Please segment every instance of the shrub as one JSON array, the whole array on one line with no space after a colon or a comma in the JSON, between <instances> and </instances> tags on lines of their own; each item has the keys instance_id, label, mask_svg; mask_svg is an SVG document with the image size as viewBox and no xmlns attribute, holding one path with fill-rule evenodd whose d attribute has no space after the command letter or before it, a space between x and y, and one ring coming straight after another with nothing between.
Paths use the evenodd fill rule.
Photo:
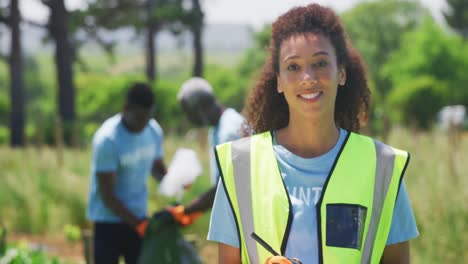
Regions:
<instances>
[{"instance_id":1,"label":"shrub","mask_svg":"<svg viewBox=\"0 0 468 264\"><path fill-rule=\"evenodd\" d=\"M444 91L446 86L443 82L437 81L431 77L426 76L424 77L420 77L403 85L397 87L390 93L390 102L395 114L396 119L403 121L407 126L423 129L429 129L436 117L437 113L444 104Z\"/></svg>"}]
</instances>

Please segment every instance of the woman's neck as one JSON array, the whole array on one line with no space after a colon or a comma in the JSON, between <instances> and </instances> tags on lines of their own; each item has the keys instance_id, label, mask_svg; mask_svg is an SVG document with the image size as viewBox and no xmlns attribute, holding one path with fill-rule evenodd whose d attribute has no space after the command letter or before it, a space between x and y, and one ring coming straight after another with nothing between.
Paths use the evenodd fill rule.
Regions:
<instances>
[{"instance_id":1,"label":"woman's neck","mask_svg":"<svg viewBox=\"0 0 468 264\"><path fill-rule=\"evenodd\" d=\"M291 119L288 126L277 131L276 136L277 142L295 155L305 158L310 158L317 157L326 153L332 149L337 143L339 136L339 131L334 122L322 122L318 121L302 122L295 122Z\"/></svg>"}]
</instances>

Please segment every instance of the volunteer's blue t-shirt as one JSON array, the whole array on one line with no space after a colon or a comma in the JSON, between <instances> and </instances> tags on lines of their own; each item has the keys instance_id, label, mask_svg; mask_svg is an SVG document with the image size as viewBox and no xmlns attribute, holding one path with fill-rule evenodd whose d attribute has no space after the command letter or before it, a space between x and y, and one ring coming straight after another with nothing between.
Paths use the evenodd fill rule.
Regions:
<instances>
[{"instance_id":1,"label":"volunteer's blue t-shirt","mask_svg":"<svg viewBox=\"0 0 468 264\"><path fill-rule=\"evenodd\" d=\"M228 108L223 111L217 126L211 128L209 132L210 154L210 169L211 181L214 186L216 184L219 176L219 173L214 152L214 148L216 145L235 140L241 138L241 128L245 118L235 110L231 108Z\"/></svg>"},{"instance_id":2,"label":"volunteer's blue t-shirt","mask_svg":"<svg viewBox=\"0 0 468 264\"><path fill-rule=\"evenodd\" d=\"M341 128L339 139L335 146L328 152L318 157L306 159L293 154L275 141L273 146L277 159L282 177L288 190L292 205L293 219L285 255L290 258L296 257L304 263L318 263L318 250L316 205L321 194L322 188L334 161L346 137L347 132ZM234 217L221 181L219 181L211 217L208 240L224 243L239 248L238 234ZM400 188L393 214L391 229L386 245L407 241L419 235L410 203L404 183Z\"/></svg>"},{"instance_id":3,"label":"volunteer's blue t-shirt","mask_svg":"<svg viewBox=\"0 0 468 264\"><path fill-rule=\"evenodd\" d=\"M146 127L139 133L131 133L123 124L119 113L105 121L95 134L93 138L93 152L91 168L91 176L87 214L89 220L97 222L121 222L122 220L106 207L101 197L96 176L96 172L115 172L116 176L115 195L129 210L139 218L146 217L148 193L146 183L154 161L163 158L163 131L157 122L152 118Z\"/></svg>"}]
</instances>

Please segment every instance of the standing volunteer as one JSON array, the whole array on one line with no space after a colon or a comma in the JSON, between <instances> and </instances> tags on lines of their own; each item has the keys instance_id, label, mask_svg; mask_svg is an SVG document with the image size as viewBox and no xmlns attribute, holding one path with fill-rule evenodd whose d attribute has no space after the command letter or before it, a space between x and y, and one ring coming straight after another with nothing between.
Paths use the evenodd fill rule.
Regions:
<instances>
[{"instance_id":1,"label":"standing volunteer","mask_svg":"<svg viewBox=\"0 0 468 264\"><path fill-rule=\"evenodd\" d=\"M136 263L147 224L147 207L148 201L147 180L150 173L156 180L160 181L167 171L163 162L163 132L156 120L152 119L154 112L154 95L150 86L143 83L134 83L128 89L122 112L106 120L97 131L93 138L93 152L91 170L91 180L87 213L88 217L94 224L94 263L118 264L120 255L124 257L127 264Z\"/></svg>"},{"instance_id":2,"label":"standing volunteer","mask_svg":"<svg viewBox=\"0 0 468 264\"><path fill-rule=\"evenodd\" d=\"M368 137L357 134L359 127L359 112L369 110L370 95L363 62L347 37L339 18L331 9L315 4L293 8L278 18L272 26L268 59L259 80L251 92L246 107L246 122L256 135L217 146L216 152L221 174L211 218L208 239L219 242L219 262L224 264L241 263L292 263L290 259L297 258L304 263L409 263L409 241L418 235L413 213L402 177L409 161L409 154ZM275 256L252 237L252 233L259 237L280 256Z\"/></svg>"}]
</instances>

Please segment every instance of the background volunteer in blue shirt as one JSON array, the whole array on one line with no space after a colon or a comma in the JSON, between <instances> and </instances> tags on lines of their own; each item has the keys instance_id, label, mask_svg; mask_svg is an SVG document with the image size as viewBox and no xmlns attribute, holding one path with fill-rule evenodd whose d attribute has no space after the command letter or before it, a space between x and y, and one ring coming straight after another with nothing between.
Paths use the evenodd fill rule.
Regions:
<instances>
[{"instance_id":1,"label":"background volunteer in blue shirt","mask_svg":"<svg viewBox=\"0 0 468 264\"><path fill-rule=\"evenodd\" d=\"M166 169L163 160L163 132L160 126L152 117L154 113L154 94L149 85L142 83L134 83L129 87L122 112L113 116L105 121L93 136L92 151L91 177L87 215L89 219L94 222L94 263L117 264L120 256L124 256L126 263L136 263L141 244L148 222L146 218L148 201L147 179L150 173L159 182L166 173Z\"/></svg>"},{"instance_id":2,"label":"background volunteer in blue shirt","mask_svg":"<svg viewBox=\"0 0 468 264\"><path fill-rule=\"evenodd\" d=\"M273 148L292 206L293 220L285 254L289 258L296 257L304 263L318 263L318 247L316 204L321 194L323 186L349 130L359 131L358 112L369 110L370 94L367 84L364 63L347 39L339 20L332 10L318 5L309 5L287 13L279 18L273 25L270 43L270 56L256 85L252 91L246 105L246 120L253 133L261 133L269 130L273 132ZM235 219L222 182L219 181L211 217L208 239L219 243L219 263L240 263L239 237ZM419 236L413 213L404 183L402 182L393 213L391 227L381 263L409 263L409 240ZM291 263L285 257L273 257L264 263ZM337 39L346 43L345 47L336 47ZM345 53L349 54L346 61L340 61Z\"/></svg>"},{"instance_id":3,"label":"background volunteer in blue shirt","mask_svg":"<svg viewBox=\"0 0 468 264\"><path fill-rule=\"evenodd\" d=\"M205 79L198 77L193 77L183 83L178 93L177 98L184 113L192 124L199 127L207 126L210 127L208 136L210 147L210 171L212 187L193 201L186 207L180 206L169 208L175 218L180 219L186 216L187 222L182 224L191 224L202 212L212 208L213 203L216 190L216 186L219 178L219 173L214 154L214 146L222 143L240 138L244 118L235 109L222 106L218 101L213 93L212 86Z\"/></svg>"}]
</instances>

